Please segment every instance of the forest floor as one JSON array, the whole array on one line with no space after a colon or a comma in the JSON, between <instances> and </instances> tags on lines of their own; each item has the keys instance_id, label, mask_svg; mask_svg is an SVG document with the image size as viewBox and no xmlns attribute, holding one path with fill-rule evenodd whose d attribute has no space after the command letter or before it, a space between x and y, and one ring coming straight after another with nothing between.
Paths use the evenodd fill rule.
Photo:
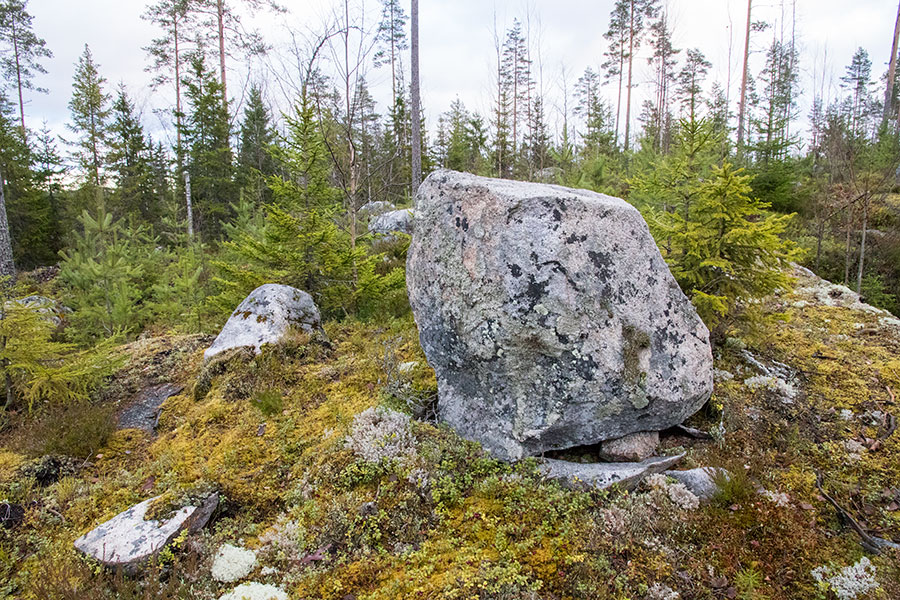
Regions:
<instances>
[{"instance_id":1,"label":"forest floor","mask_svg":"<svg viewBox=\"0 0 900 600\"><path fill-rule=\"evenodd\" d=\"M37 419L19 414L0 435L0 497L26 510L0 528L0 597L27 599L64 598L218 598L236 585L215 581L209 571L218 547L226 543L256 551L257 562L248 580L277 585L293 598L328 600L418 598L492 599L645 598L656 600L729 598L760 599L900 598L900 550L869 553L823 492L850 514L869 535L900 541L900 432L894 432L900 412L900 321L857 302L850 291L799 273L795 287L753 307L753 325L736 325L716 351L716 389L709 406L688 423L715 434L709 441L665 433L662 453L687 453L679 468L722 466L734 474L711 502L694 507L657 485L626 492L573 492L539 476L534 459L511 465L495 461L442 425L418 420L400 421L393 460L365 461L348 446L357 414L378 405L405 412L426 405L437 391L411 317L386 324L326 323L330 347L299 334L254 358L205 369L201 358L209 336L156 337L122 347L130 360L94 405L50 410ZM157 515L201 490L219 489L224 499L212 523L199 535L178 541L143 580L110 573L76 554L72 540L135 503L161 494ZM167 382L185 389L163 402L156 431L113 428L115 417L145 388Z\"/></svg>"}]
</instances>

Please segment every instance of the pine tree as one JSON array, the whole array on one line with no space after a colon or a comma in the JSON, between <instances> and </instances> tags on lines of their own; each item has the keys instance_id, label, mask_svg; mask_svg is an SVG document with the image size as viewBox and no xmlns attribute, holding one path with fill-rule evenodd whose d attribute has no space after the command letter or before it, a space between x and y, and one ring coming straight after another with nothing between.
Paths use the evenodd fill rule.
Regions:
<instances>
[{"instance_id":1,"label":"pine tree","mask_svg":"<svg viewBox=\"0 0 900 600\"><path fill-rule=\"evenodd\" d=\"M623 80L625 69L625 61L627 54L628 26L629 9L628 0L617 0L610 14L608 30L603 34L608 43L608 48L604 55L607 59L603 64L605 84L617 79L616 107L615 120L615 142L618 147L620 126Z\"/></svg>"},{"instance_id":2,"label":"pine tree","mask_svg":"<svg viewBox=\"0 0 900 600\"><path fill-rule=\"evenodd\" d=\"M100 74L89 47L85 45L84 51L77 64L73 84L73 93L69 105L71 116L71 123L66 126L80 137L74 144L77 148L75 156L82 168L86 183L99 191L105 178L103 157L106 151L107 144L109 109L109 97L102 88L106 81Z\"/></svg>"},{"instance_id":3,"label":"pine tree","mask_svg":"<svg viewBox=\"0 0 900 600\"><path fill-rule=\"evenodd\" d=\"M272 145L275 138L268 109L263 102L261 89L256 85L251 85L240 133L240 143L238 155L238 176L241 183L259 205L269 201L271 197L265 179L274 174L276 166L272 156Z\"/></svg>"},{"instance_id":4,"label":"pine tree","mask_svg":"<svg viewBox=\"0 0 900 600\"><path fill-rule=\"evenodd\" d=\"M601 154L612 155L614 148L613 133L611 129L611 112L602 97L600 89L600 75L588 67L578 81L575 87L575 96L578 101L573 112L584 120L584 132L582 136L585 155L591 157L595 157Z\"/></svg>"},{"instance_id":5,"label":"pine tree","mask_svg":"<svg viewBox=\"0 0 900 600\"><path fill-rule=\"evenodd\" d=\"M0 70L5 81L14 81L17 90L20 121L23 136L27 131L25 120L23 90L31 90L47 94L46 88L35 86L34 81L35 74L43 74L47 72L41 63L41 59L53 57L45 41L34 33L32 24L33 18L27 11L27 0L3 0L0 4L0 41L5 47L0 57Z\"/></svg>"},{"instance_id":6,"label":"pine tree","mask_svg":"<svg viewBox=\"0 0 900 600\"><path fill-rule=\"evenodd\" d=\"M854 53L850 64L846 68L846 74L841 77L842 87L850 90L852 95L850 114L851 131L856 135L861 135L865 130L865 119L870 100L871 70L871 61L866 50L861 47Z\"/></svg>"},{"instance_id":7,"label":"pine tree","mask_svg":"<svg viewBox=\"0 0 900 600\"><path fill-rule=\"evenodd\" d=\"M151 60L151 64L145 70L156 73L151 84L154 89L171 82L175 91L175 106L172 112L175 120L176 140L175 148L179 175L183 167L182 132L182 121L184 114L182 103L183 67L187 56L197 51L196 45L191 45L191 35L196 26L190 0L158 0L155 4L148 6L141 18L151 21L163 30L163 35L152 40L149 46L144 48Z\"/></svg>"},{"instance_id":8,"label":"pine tree","mask_svg":"<svg viewBox=\"0 0 900 600\"><path fill-rule=\"evenodd\" d=\"M652 148L659 152L668 153L672 134L671 129L672 117L669 107L671 93L676 84L676 75L674 70L677 63L676 56L682 51L673 47L672 40L672 33L669 27L667 10L662 10L649 26L650 42L654 54L647 60L653 66L655 94L651 106L652 121L650 125L655 136L651 138Z\"/></svg>"},{"instance_id":9,"label":"pine tree","mask_svg":"<svg viewBox=\"0 0 900 600\"><path fill-rule=\"evenodd\" d=\"M186 82L186 95L190 111L185 119L183 137L189 162L187 169L190 174L195 219L197 227L206 240L216 239L221 230L221 221L228 218L230 203L236 200L238 195L234 179L234 170L230 145L230 126L229 117L222 99L223 90L215 75L207 69L203 55L197 55L192 59L189 76Z\"/></svg>"}]
</instances>

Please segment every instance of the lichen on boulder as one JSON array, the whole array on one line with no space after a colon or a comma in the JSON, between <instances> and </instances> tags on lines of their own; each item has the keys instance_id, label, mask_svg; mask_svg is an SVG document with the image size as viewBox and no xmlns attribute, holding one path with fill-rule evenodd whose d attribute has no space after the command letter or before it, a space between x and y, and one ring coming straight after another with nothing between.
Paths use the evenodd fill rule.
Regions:
<instances>
[{"instance_id":1,"label":"lichen on boulder","mask_svg":"<svg viewBox=\"0 0 900 600\"><path fill-rule=\"evenodd\" d=\"M670 273L639 211L622 200L593 192L550 185L490 179L448 171L436 171L422 184L416 200L414 233L408 255L407 283L423 349L438 378L440 417L464 437L481 442L493 455L505 459L600 442L640 431L657 431L684 421L704 404L712 392L712 357L708 331Z\"/></svg>"}]
</instances>

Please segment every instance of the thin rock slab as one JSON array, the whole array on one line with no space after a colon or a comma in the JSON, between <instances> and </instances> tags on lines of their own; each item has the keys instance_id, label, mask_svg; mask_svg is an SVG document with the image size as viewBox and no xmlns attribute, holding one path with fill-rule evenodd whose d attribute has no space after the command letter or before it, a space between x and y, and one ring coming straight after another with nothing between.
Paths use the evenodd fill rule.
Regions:
<instances>
[{"instance_id":1,"label":"thin rock slab","mask_svg":"<svg viewBox=\"0 0 900 600\"><path fill-rule=\"evenodd\" d=\"M123 567L131 569L142 566L186 529L191 533L195 533L205 526L218 504L219 498L218 494L212 494L199 506L189 506L182 508L171 517L163 521L145 520L146 513L155 498L148 499L115 516L74 541L74 545L79 551L109 567Z\"/></svg>"},{"instance_id":2,"label":"thin rock slab","mask_svg":"<svg viewBox=\"0 0 900 600\"><path fill-rule=\"evenodd\" d=\"M551 185L500 180L443 170L430 174L416 196L414 232L407 259L407 287L423 350L437 377L439 417L465 438L479 442L498 459L514 460L548 451L595 444L639 431L662 430L684 421L709 399L713 383L712 353L707 329L669 271L640 213L625 201L597 193Z\"/></svg>"},{"instance_id":3,"label":"thin rock slab","mask_svg":"<svg viewBox=\"0 0 900 600\"><path fill-rule=\"evenodd\" d=\"M213 343L204 353L204 360L208 361L216 355L233 348L248 347L258 354L263 345L275 343L282 339L293 326L307 333L321 330L321 320L319 311L312 298L308 293L290 286L278 284L265 284L258 287L246 297L232 314Z\"/></svg>"},{"instance_id":4,"label":"thin rock slab","mask_svg":"<svg viewBox=\"0 0 900 600\"><path fill-rule=\"evenodd\" d=\"M641 462L625 463L579 463L554 459L541 459L538 469L547 478L560 481L565 487L583 491L598 489L607 489L615 486L624 490L634 489L642 479L650 475L663 472L677 464L686 455L681 454L668 457L654 457Z\"/></svg>"}]
</instances>

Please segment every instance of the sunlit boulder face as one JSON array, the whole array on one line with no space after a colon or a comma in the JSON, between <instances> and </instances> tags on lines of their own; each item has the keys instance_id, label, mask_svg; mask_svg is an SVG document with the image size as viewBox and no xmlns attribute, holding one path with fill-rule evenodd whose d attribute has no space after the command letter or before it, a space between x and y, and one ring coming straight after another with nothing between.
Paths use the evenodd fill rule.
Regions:
<instances>
[{"instance_id":1,"label":"sunlit boulder face","mask_svg":"<svg viewBox=\"0 0 900 600\"><path fill-rule=\"evenodd\" d=\"M440 417L467 438L481 442L495 456L506 459L594 443L640 431L656 431L682 422L704 404L712 392L712 358L707 329L672 277L638 211L622 200L596 193L550 185L496 180L444 170L435 172L423 183L416 198L414 232L407 263L408 292L425 354L438 376Z\"/></svg>"},{"instance_id":2,"label":"sunlit boulder face","mask_svg":"<svg viewBox=\"0 0 900 600\"><path fill-rule=\"evenodd\" d=\"M279 342L291 327L310 333L321 329L320 313L312 298L308 293L290 286L278 284L264 284L249 294L234 311L213 343L204 353L204 359L208 360L220 353L233 348L249 347L258 353L263 345Z\"/></svg>"}]
</instances>

